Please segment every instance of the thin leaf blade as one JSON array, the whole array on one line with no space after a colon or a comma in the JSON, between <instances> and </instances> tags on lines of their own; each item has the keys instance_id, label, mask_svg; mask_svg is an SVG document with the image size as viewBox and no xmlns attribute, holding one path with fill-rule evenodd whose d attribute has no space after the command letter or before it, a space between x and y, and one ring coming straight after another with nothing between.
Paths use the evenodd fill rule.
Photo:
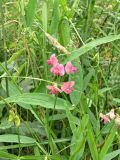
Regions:
<instances>
[{"instance_id":1,"label":"thin leaf blade","mask_svg":"<svg viewBox=\"0 0 120 160\"><path fill-rule=\"evenodd\" d=\"M34 107L39 105L39 106L47 108L49 108L53 109L54 107L56 97L54 96L42 93L22 93L24 94L19 94L15 96L7 97L9 98L4 99L4 101L0 101L0 104L4 104L5 102L10 103L14 102L15 103L19 104L20 103L31 105L35 105ZM73 108L70 103L66 102L65 100L61 98L57 98L56 102L55 109L59 109L66 110L65 104L67 104L69 107L69 109L73 109ZM31 110L31 107L30 108Z\"/></svg>"},{"instance_id":2,"label":"thin leaf blade","mask_svg":"<svg viewBox=\"0 0 120 160\"><path fill-rule=\"evenodd\" d=\"M65 59L64 63L67 63L68 61L72 61L76 59L82 55L86 53L92 49L100 45L114 41L120 39L120 34L118 35L112 35L101 38L98 39L88 43L89 44L87 44L76 50L72 51L71 55L70 55Z\"/></svg>"},{"instance_id":3,"label":"thin leaf blade","mask_svg":"<svg viewBox=\"0 0 120 160\"><path fill-rule=\"evenodd\" d=\"M25 11L25 18L27 26L27 27L31 27L32 24L34 19L36 7L37 5L37 0L29 0L28 4Z\"/></svg>"}]
</instances>

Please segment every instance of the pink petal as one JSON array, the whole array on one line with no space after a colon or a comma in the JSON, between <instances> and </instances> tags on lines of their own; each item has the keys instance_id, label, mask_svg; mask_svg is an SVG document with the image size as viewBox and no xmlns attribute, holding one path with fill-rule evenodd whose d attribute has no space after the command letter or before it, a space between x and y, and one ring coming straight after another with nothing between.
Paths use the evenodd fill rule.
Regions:
<instances>
[{"instance_id":1,"label":"pink petal","mask_svg":"<svg viewBox=\"0 0 120 160\"><path fill-rule=\"evenodd\" d=\"M61 90L65 92L66 94L70 94L74 89L72 88L74 84L74 81L69 81L71 82L64 82L61 86Z\"/></svg>"},{"instance_id":2,"label":"pink petal","mask_svg":"<svg viewBox=\"0 0 120 160\"><path fill-rule=\"evenodd\" d=\"M65 67L65 70L67 74L74 73L78 72L77 71L77 68L73 66L71 62L68 62Z\"/></svg>"},{"instance_id":3,"label":"pink petal","mask_svg":"<svg viewBox=\"0 0 120 160\"><path fill-rule=\"evenodd\" d=\"M65 67L65 70L67 74L69 74L71 70L72 65L71 62L68 62Z\"/></svg>"},{"instance_id":4,"label":"pink petal","mask_svg":"<svg viewBox=\"0 0 120 160\"><path fill-rule=\"evenodd\" d=\"M62 91L60 89L53 85L49 85L48 84L47 89L50 90L50 94L55 94L55 95L59 93L60 92L61 94Z\"/></svg>"},{"instance_id":5,"label":"pink petal","mask_svg":"<svg viewBox=\"0 0 120 160\"><path fill-rule=\"evenodd\" d=\"M50 72L54 74L53 75L57 76L58 75L63 76L65 73L64 66L61 64L58 63L52 67L50 71L52 71Z\"/></svg>"},{"instance_id":6,"label":"pink petal","mask_svg":"<svg viewBox=\"0 0 120 160\"><path fill-rule=\"evenodd\" d=\"M77 68L76 67L72 67L72 73L76 73L77 72Z\"/></svg>"},{"instance_id":7,"label":"pink petal","mask_svg":"<svg viewBox=\"0 0 120 160\"><path fill-rule=\"evenodd\" d=\"M49 60L47 60L48 65L54 65L58 63L58 59L56 58L55 54L53 54L51 55Z\"/></svg>"},{"instance_id":8,"label":"pink petal","mask_svg":"<svg viewBox=\"0 0 120 160\"><path fill-rule=\"evenodd\" d=\"M100 112L100 116L104 124L108 123L109 121L110 123L110 120L108 116L101 113Z\"/></svg>"},{"instance_id":9,"label":"pink petal","mask_svg":"<svg viewBox=\"0 0 120 160\"><path fill-rule=\"evenodd\" d=\"M60 76L63 76L65 74L65 70L63 65L61 64L59 64L59 72Z\"/></svg>"}]
</instances>

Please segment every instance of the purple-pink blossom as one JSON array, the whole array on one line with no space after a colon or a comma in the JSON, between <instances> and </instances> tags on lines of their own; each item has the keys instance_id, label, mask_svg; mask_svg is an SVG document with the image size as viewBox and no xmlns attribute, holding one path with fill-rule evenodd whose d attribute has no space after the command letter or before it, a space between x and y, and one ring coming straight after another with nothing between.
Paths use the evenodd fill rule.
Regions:
<instances>
[{"instance_id":1,"label":"purple-pink blossom","mask_svg":"<svg viewBox=\"0 0 120 160\"><path fill-rule=\"evenodd\" d=\"M52 54L47 62L49 66L50 65L52 66L50 70L51 73L55 76L64 76L66 72L68 74L75 73L77 72L77 68L73 66L71 62L67 62L66 66L64 68L64 65L59 63L58 59L57 59L55 54ZM61 93L62 91L66 93L66 94L70 94L74 89L73 87L75 82L73 81L69 81L71 82L63 82L61 86L61 89L57 88L55 85L51 85L47 86L47 89L50 90L50 94L58 94L59 92Z\"/></svg>"},{"instance_id":2,"label":"purple-pink blossom","mask_svg":"<svg viewBox=\"0 0 120 160\"><path fill-rule=\"evenodd\" d=\"M70 94L74 89L73 90L74 82L75 81L71 81L69 82L64 82L61 86L61 90L65 92L66 94Z\"/></svg>"},{"instance_id":3,"label":"purple-pink blossom","mask_svg":"<svg viewBox=\"0 0 120 160\"><path fill-rule=\"evenodd\" d=\"M110 122L110 119L108 115L103 115L105 114L100 113L100 117L105 125L106 123Z\"/></svg>"},{"instance_id":4,"label":"purple-pink blossom","mask_svg":"<svg viewBox=\"0 0 120 160\"><path fill-rule=\"evenodd\" d=\"M47 60L48 65L52 65L53 66L57 64L58 63L58 59L56 58L55 54L53 54L51 55L49 60Z\"/></svg>"},{"instance_id":5,"label":"purple-pink blossom","mask_svg":"<svg viewBox=\"0 0 120 160\"><path fill-rule=\"evenodd\" d=\"M52 67L50 71L52 72L54 76L56 76L61 75L59 76L64 76L65 72L64 66L61 64L58 63L56 64Z\"/></svg>"},{"instance_id":6,"label":"purple-pink blossom","mask_svg":"<svg viewBox=\"0 0 120 160\"><path fill-rule=\"evenodd\" d=\"M105 125L107 123L110 122L110 120L114 120L116 116L114 112L114 109L111 109L109 113L108 111L108 113L104 115L103 113L100 113L100 117L103 121Z\"/></svg>"},{"instance_id":7,"label":"purple-pink blossom","mask_svg":"<svg viewBox=\"0 0 120 160\"><path fill-rule=\"evenodd\" d=\"M67 74L74 73L78 72L77 71L77 68L73 66L71 62L67 62L66 67L65 65L65 70Z\"/></svg>"},{"instance_id":8,"label":"purple-pink blossom","mask_svg":"<svg viewBox=\"0 0 120 160\"><path fill-rule=\"evenodd\" d=\"M55 94L56 96L59 92L63 92L58 88L56 87L58 86L52 85L48 85L47 88L50 92L50 94Z\"/></svg>"}]
</instances>

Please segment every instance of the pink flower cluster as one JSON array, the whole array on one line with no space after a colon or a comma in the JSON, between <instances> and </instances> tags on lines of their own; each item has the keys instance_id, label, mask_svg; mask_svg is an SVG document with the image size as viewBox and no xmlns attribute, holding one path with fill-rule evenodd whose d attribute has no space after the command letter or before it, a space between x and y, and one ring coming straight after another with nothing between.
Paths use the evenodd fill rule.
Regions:
<instances>
[{"instance_id":1,"label":"pink flower cluster","mask_svg":"<svg viewBox=\"0 0 120 160\"><path fill-rule=\"evenodd\" d=\"M47 61L48 65L52 66L52 69L51 67L50 72L55 76L64 76L66 72L66 74L76 73L77 72L77 68L73 66L71 62L68 62L64 68L64 65L59 63L57 57L56 58L55 54L52 54L49 60ZM50 94L55 94L55 95L59 93L59 92L62 93L60 92L65 92L66 94L70 94L74 89L73 90L74 82L75 81L71 81L69 82L63 82L61 86L61 89L58 88L57 85L54 84L52 85L47 86L47 89L50 90Z\"/></svg>"},{"instance_id":2,"label":"pink flower cluster","mask_svg":"<svg viewBox=\"0 0 120 160\"><path fill-rule=\"evenodd\" d=\"M105 125L107 123L109 122L111 122L109 121L115 119L116 116L114 112L114 109L111 109L111 111L104 115L103 113L100 113L100 117Z\"/></svg>"}]
</instances>

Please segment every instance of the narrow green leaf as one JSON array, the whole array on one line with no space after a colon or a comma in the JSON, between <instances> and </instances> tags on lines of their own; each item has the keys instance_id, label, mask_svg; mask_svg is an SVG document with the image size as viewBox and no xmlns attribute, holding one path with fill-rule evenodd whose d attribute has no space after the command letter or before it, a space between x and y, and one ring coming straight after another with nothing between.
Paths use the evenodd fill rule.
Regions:
<instances>
[{"instance_id":1,"label":"narrow green leaf","mask_svg":"<svg viewBox=\"0 0 120 160\"><path fill-rule=\"evenodd\" d=\"M25 2L26 1L22 0L19 2L21 11L22 16L25 16L25 3L24 5Z\"/></svg>"},{"instance_id":2,"label":"narrow green leaf","mask_svg":"<svg viewBox=\"0 0 120 160\"><path fill-rule=\"evenodd\" d=\"M13 81L8 81L8 85L9 93L10 96L20 95L21 94L21 90L20 89L18 85L17 87L17 84ZM18 105L26 109L30 109L32 112L32 110L31 106L23 103L18 103ZM3 89L6 91L6 86L5 79L3 79L1 84L2 84Z\"/></svg>"},{"instance_id":3,"label":"narrow green leaf","mask_svg":"<svg viewBox=\"0 0 120 160\"><path fill-rule=\"evenodd\" d=\"M51 121L57 120L61 120L67 117L68 116L64 113L62 114L56 114L49 117L49 121L50 121L53 120Z\"/></svg>"},{"instance_id":4,"label":"narrow green leaf","mask_svg":"<svg viewBox=\"0 0 120 160\"><path fill-rule=\"evenodd\" d=\"M14 85L16 84L12 81L8 81L8 83L9 95L12 96L18 94L22 93L20 91L20 90L17 85ZM6 83L4 78L1 82L1 84L4 90L6 91Z\"/></svg>"},{"instance_id":5,"label":"narrow green leaf","mask_svg":"<svg viewBox=\"0 0 120 160\"><path fill-rule=\"evenodd\" d=\"M50 28L51 32L50 31L51 35L56 35L58 29L59 17L59 0L55 0L54 2L53 9L53 13L52 20Z\"/></svg>"},{"instance_id":6,"label":"narrow green leaf","mask_svg":"<svg viewBox=\"0 0 120 160\"><path fill-rule=\"evenodd\" d=\"M69 13L69 18L71 18L72 19L76 12L76 8L78 7L80 0L74 0L73 2L73 6L72 4L71 9Z\"/></svg>"},{"instance_id":7,"label":"narrow green leaf","mask_svg":"<svg viewBox=\"0 0 120 160\"><path fill-rule=\"evenodd\" d=\"M105 88L99 89L98 93L101 95L102 94L106 92L111 90L113 88L108 87L108 89L106 86Z\"/></svg>"},{"instance_id":8,"label":"narrow green leaf","mask_svg":"<svg viewBox=\"0 0 120 160\"><path fill-rule=\"evenodd\" d=\"M89 73L84 77L84 81L83 90L87 90L86 89L91 79L95 73L95 71L92 67L89 71Z\"/></svg>"},{"instance_id":9,"label":"narrow green leaf","mask_svg":"<svg viewBox=\"0 0 120 160\"><path fill-rule=\"evenodd\" d=\"M108 43L114 41L118 39L120 39L120 34L118 35L112 35L101 38L98 39L88 43L80 48L76 50L72 51L71 55L70 55L65 59L64 64L68 62L69 61L71 61L78 58L80 56L86 53L92 49L102 44Z\"/></svg>"},{"instance_id":10,"label":"narrow green leaf","mask_svg":"<svg viewBox=\"0 0 120 160\"><path fill-rule=\"evenodd\" d=\"M68 160L80 160L82 158L84 151L86 139L86 133L85 133L87 125L88 125L89 120L89 116L85 114L82 119L81 121L80 119L80 124L78 126L76 130L76 133L73 135L71 143L71 148L70 159Z\"/></svg>"},{"instance_id":11,"label":"narrow green leaf","mask_svg":"<svg viewBox=\"0 0 120 160\"><path fill-rule=\"evenodd\" d=\"M49 155L48 156L46 155L36 156L33 155L29 156L24 156L20 157L20 160L46 160L44 159L49 160L47 159L54 160L62 160L65 158L63 156Z\"/></svg>"},{"instance_id":12,"label":"narrow green leaf","mask_svg":"<svg viewBox=\"0 0 120 160\"><path fill-rule=\"evenodd\" d=\"M12 56L8 59L7 64L9 64L19 57L22 53L25 53L23 51L25 50L22 49L12 54Z\"/></svg>"},{"instance_id":13,"label":"narrow green leaf","mask_svg":"<svg viewBox=\"0 0 120 160\"><path fill-rule=\"evenodd\" d=\"M98 155L97 146L95 142L95 137L90 123L89 122L88 126L87 139L91 153L91 155L93 159L94 160L98 160Z\"/></svg>"},{"instance_id":14,"label":"narrow green leaf","mask_svg":"<svg viewBox=\"0 0 120 160\"><path fill-rule=\"evenodd\" d=\"M113 127L114 123L115 122L111 122L107 124L101 129L100 133L101 135L105 134L109 134L112 127Z\"/></svg>"},{"instance_id":15,"label":"narrow green leaf","mask_svg":"<svg viewBox=\"0 0 120 160\"><path fill-rule=\"evenodd\" d=\"M110 133L105 141L105 142L100 152L99 156L100 160L104 160L103 159L105 156L112 143L116 133L116 129L115 124L112 128Z\"/></svg>"},{"instance_id":16,"label":"narrow green leaf","mask_svg":"<svg viewBox=\"0 0 120 160\"><path fill-rule=\"evenodd\" d=\"M74 136L75 132L76 134L76 128L75 119L71 112L70 113L69 106L65 104L66 112L67 117L70 125L70 127Z\"/></svg>"},{"instance_id":17,"label":"narrow green leaf","mask_svg":"<svg viewBox=\"0 0 120 160\"><path fill-rule=\"evenodd\" d=\"M28 27L31 27L32 24L34 19L36 8L37 4L37 0L29 0L28 4L25 10L25 15L26 23Z\"/></svg>"},{"instance_id":18,"label":"narrow green leaf","mask_svg":"<svg viewBox=\"0 0 120 160\"><path fill-rule=\"evenodd\" d=\"M60 24L60 32L61 32L60 36L62 44L66 47L69 43L70 41L70 26L68 20L64 19L63 19Z\"/></svg>"},{"instance_id":19,"label":"narrow green leaf","mask_svg":"<svg viewBox=\"0 0 120 160\"><path fill-rule=\"evenodd\" d=\"M74 87L74 91L70 94L70 98L73 104L76 105L80 102L80 99L83 88L83 75L81 65L77 62L73 62L73 64L77 69L77 73L75 74L70 74L69 79L69 81L74 81L75 83Z\"/></svg>"},{"instance_id":20,"label":"narrow green leaf","mask_svg":"<svg viewBox=\"0 0 120 160\"><path fill-rule=\"evenodd\" d=\"M42 10L42 22L44 31L47 32L47 10L48 12L47 7L47 2L45 1L43 1Z\"/></svg>"},{"instance_id":21,"label":"narrow green leaf","mask_svg":"<svg viewBox=\"0 0 120 160\"><path fill-rule=\"evenodd\" d=\"M84 137L82 133L80 133L78 140L74 141L72 141L73 145L75 142L75 145L73 149L72 147L72 152L69 160L80 160L80 159L82 156L84 151L86 139L85 135Z\"/></svg>"},{"instance_id":22,"label":"narrow green leaf","mask_svg":"<svg viewBox=\"0 0 120 160\"><path fill-rule=\"evenodd\" d=\"M18 135L12 134L6 134L4 135L0 135L0 142L13 143L19 143ZM36 140L33 139L33 138L25 136L19 135L20 137L20 143L29 144L37 142L36 141Z\"/></svg>"},{"instance_id":23,"label":"narrow green leaf","mask_svg":"<svg viewBox=\"0 0 120 160\"><path fill-rule=\"evenodd\" d=\"M12 96L7 98L3 101L0 101L0 104L4 104L5 102L5 101L9 103L13 102L18 104L21 103L26 104L33 105L37 106L38 105L42 107L49 108L53 109L54 108L55 100L56 99L55 96L50 95L42 93L22 93L24 94L15 95L17 96ZM70 103L66 102L64 99L58 98L57 97L55 109L59 109L66 110L65 105L66 103L69 107L69 109L73 109L73 108Z\"/></svg>"},{"instance_id":24,"label":"narrow green leaf","mask_svg":"<svg viewBox=\"0 0 120 160\"><path fill-rule=\"evenodd\" d=\"M118 98L113 98L113 101L117 102L115 103L120 103L120 99Z\"/></svg>"},{"instance_id":25,"label":"narrow green leaf","mask_svg":"<svg viewBox=\"0 0 120 160\"><path fill-rule=\"evenodd\" d=\"M111 160L120 154L120 149L117 150L110 153L106 154L103 160Z\"/></svg>"},{"instance_id":26,"label":"narrow green leaf","mask_svg":"<svg viewBox=\"0 0 120 160\"><path fill-rule=\"evenodd\" d=\"M18 160L17 156L13 154L8 153L3 151L0 151L0 158L2 158L10 160Z\"/></svg>"}]
</instances>

